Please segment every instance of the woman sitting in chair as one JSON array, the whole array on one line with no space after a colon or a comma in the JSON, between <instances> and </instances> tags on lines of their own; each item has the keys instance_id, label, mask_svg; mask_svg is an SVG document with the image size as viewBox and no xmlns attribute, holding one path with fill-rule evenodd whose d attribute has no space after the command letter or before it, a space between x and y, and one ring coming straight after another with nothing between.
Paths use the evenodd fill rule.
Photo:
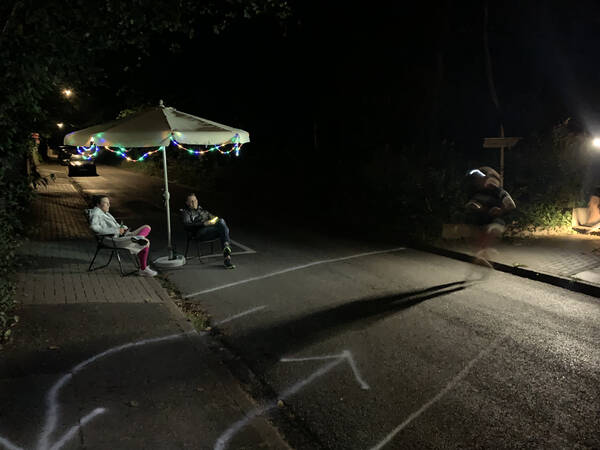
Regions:
<instances>
[{"instance_id":1,"label":"woman sitting in chair","mask_svg":"<svg viewBox=\"0 0 600 450\"><path fill-rule=\"evenodd\" d=\"M109 213L110 203L108 196L98 196L95 201L95 207L89 211L90 228L97 234L102 235L112 235L111 241L107 239L102 243L107 246L113 245L117 248L123 248L128 250L132 253L137 254L139 259L140 265L139 276L155 277L158 273L151 269L147 264L150 243L147 237L151 230L150 225L143 225L135 230L131 231L123 223L119 224L115 218Z\"/></svg>"}]
</instances>

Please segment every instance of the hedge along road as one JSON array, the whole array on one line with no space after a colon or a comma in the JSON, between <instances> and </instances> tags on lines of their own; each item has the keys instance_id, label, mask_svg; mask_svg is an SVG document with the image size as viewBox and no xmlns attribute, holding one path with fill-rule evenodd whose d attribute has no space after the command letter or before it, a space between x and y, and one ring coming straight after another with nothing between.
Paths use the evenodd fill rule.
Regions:
<instances>
[{"instance_id":1,"label":"hedge along road","mask_svg":"<svg viewBox=\"0 0 600 450\"><path fill-rule=\"evenodd\" d=\"M221 270L217 260L191 261L182 269L168 274L190 301L200 303L213 317L213 323L222 331L224 340L285 403L300 428L307 431L311 443L290 442L299 448L437 448L526 446L548 448L582 446L591 448L600 446L597 406L600 399L600 303L594 298L497 272L480 282L464 281L473 275L468 264L409 249L396 251L397 245L375 247L362 243L319 236L308 231L271 229L261 231L240 229L230 222L232 238L258 252L236 257L236 271ZM229 438L245 426L245 421L234 421L222 434L214 448L227 448ZM114 176L111 187L116 199L127 197L127 185ZM264 414L277 403L263 402L253 414ZM152 192L139 179L136 193ZM97 182L98 178L82 180L82 185Z\"/></svg>"}]
</instances>

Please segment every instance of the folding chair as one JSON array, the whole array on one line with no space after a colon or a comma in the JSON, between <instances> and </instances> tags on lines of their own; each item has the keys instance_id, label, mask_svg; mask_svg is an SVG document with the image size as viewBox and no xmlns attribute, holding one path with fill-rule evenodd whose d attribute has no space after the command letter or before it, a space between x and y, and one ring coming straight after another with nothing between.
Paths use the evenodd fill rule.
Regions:
<instances>
[{"instance_id":1,"label":"folding chair","mask_svg":"<svg viewBox=\"0 0 600 450\"><path fill-rule=\"evenodd\" d=\"M138 272L139 268L139 264L137 258L128 250L124 248L119 248L115 247L114 237L110 234L100 235L102 234L95 234L96 242L96 251L92 259L88 268L88 272L107 267L111 263L113 256L116 255L118 262L121 276L127 276ZM132 258L136 269L130 272L124 272L119 251L126 251ZM93 265L98 254L102 249L109 250L111 252L107 263L101 266L93 267ZM85 209L84 212L89 223L89 210Z\"/></svg>"},{"instance_id":2,"label":"folding chair","mask_svg":"<svg viewBox=\"0 0 600 450\"><path fill-rule=\"evenodd\" d=\"M188 259L188 253L189 247L191 242L195 242L197 252L197 256L201 262L202 260L201 258L203 255L200 250L200 245L204 244L208 244L210 247L210 254L214 254L214 246L215 242L219 242L220 239L218 238L203 240L197 237L195 231L193 230L186 229L187 238L186 247L184 255Z\"/></svg>"}]
</instances>

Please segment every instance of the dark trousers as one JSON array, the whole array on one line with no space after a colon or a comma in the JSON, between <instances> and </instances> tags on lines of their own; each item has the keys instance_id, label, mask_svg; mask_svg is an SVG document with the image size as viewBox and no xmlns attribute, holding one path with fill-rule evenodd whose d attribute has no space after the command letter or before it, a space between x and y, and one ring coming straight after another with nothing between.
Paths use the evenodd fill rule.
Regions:
<instances>
[{"instance_id":1,"label":"dark trousers","mask_svg":"<svg viewBox=\"0 0 600 450\"><path fill-rule=\"evenodd\" d=\"M216 224L212 225L195 227L191 227L188 229L194 233L194 237L200 240L209 240L219 238L222 246L224 247L226 242L230 243L229 229L224 219L219 219Z\"/></svg>"}]
</instances>

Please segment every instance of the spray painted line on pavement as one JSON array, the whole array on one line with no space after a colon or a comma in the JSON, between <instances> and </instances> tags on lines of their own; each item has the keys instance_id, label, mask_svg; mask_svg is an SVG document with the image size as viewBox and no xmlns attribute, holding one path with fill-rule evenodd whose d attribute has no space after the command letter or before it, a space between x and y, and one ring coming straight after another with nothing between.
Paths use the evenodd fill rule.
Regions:
<instances>
[{"instance_id":1,"label":"spray painted line on pavement","mask_svg":"<svg viewBox=\"0 0 600 450\"><path fill-rule=\"evenodd\" d=\"M268 278L290 272L318 265L331 263L368 256L395 252L405 250L405 247L398 247L398 248L362 253L348 256L317 261L276 271L271 273L242 280L207 289L193 293L184 295L183 298L189 298L235 286L259 280Z\"/></svg>"},{"instance_id":2,"label":"spray painted line on pavement","mask_svg":"<svg viewBox=\"0 0 600 450\"><path fill-rule=\"evenodd\" d=\"M174 334L156 338L151 338L125 344L111 348L95 355L74 366L68 373L64 375L51 387L46 396L46 407L45 422L40 432L36 449L39 450L58 450L74 437L75 437L80 428L88 423L95 417L108 411L102 407L96 408L82 418L57 440L51 445L49 441L55 430L60 413L60 405L58 401L58 396L61 389L73 379L74 375L99 359L130 348L151 344L179 339L191 335L199 334L195 330L190 332ZM10 450L24 450L4 437L0 436L0 444Z\"/></svg>"},{"instance_id":3,"label":"spray painted line on pavement","mask_svg":"<svg viewBox=\"0 0 600 450\"><path fill-rule=\"evenodd\" d=\"M215 325L220 325L236 319L261 310L267 307L267 305L264 305L256 307L250 309L234 315L222 320L215 323Z\"/></svg>"},{"instance_id":4,"label":"spray painted line on pavement","mask_svg":"<svg viewBox=\"0 0 600 450\"><path fill-rule=\"evenodd\" d=\"M236 256L248 254L253 254L257 253L256 251L236 241L232 240L231 239L231 243L238 247L239 247L244 251L240 251L232 252L231 254L232 256ZM211 254L204 255L201 257L205 259L209 258L213 258L218 257L222 258L224 256L220 253L215 253Z\"/></svg>"},{"instance_id":5,"label":"spray painted line on pavement","mask_svg":"<svg viewBox=\"0 0 600 450\"><path fill-rule=\"evenodd\" d=\"M477 356L468 363L439 393L427 402L393 430L381 441L369 450L378 450L382 448L386 445L401 431L438 401L468 375L473 366L484 357L490 353L499 346L501 342L507 338L507 334L496 339L485 348L479 352Z\"/></svg>"},{"instance_id":6,"label":"spray painted line on pavement","mask_svg":"<svg viewBox=\"0 0 600 450\"><path fill-rule=\"evenodd\" d=\"M340 354L311 357L295 358L282 358L280 362L297 362L313 360L332 360L318 369L306 378L296 383L281 393L278 400L284 400L300 391L301 389L310 384L318 378L326 374L334 368L345 361L349 364L354 374L356 380L363 390L370 390L369 386L361 377L351 352L348 350L344 350ZM232 424L228 429L223 432L217 440L214 446L214 450L224 450L235 435L253 419L264 414L277 406L278 401L272 401L264 405L255 408L248 413L241 419Z\"/></svg>"}]
</instances>

